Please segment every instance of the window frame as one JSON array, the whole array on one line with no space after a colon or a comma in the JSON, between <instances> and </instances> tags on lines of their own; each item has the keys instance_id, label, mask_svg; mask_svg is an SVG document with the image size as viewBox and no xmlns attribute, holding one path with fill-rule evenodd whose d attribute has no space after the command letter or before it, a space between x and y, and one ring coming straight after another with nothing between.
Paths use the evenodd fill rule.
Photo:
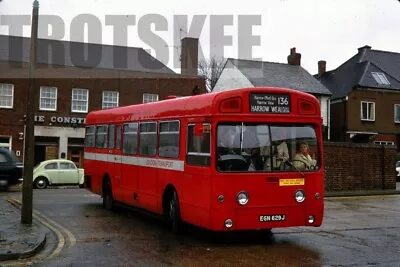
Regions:
<instances>
[{"instance_id":1,"label":"window frame","mask_svg":"<svg viewBox=\"0 0 400 267\"><path fill-rule=\"evenodd\" d=\"M108 145L108 126L110 125L106 124L100 124L95 126L96 127L95 130L96 128L95 135L95 147L93 148L100 149L107 149ZM104 143L103 147L98 147L97 145L97 141L98 129L99 127L103 127L104 126L106 128L105 133L101 133L101 135L105 135L105 145Z\"/></svg>"},{"instance_id":2,"label":"window frame","mask_svg":"<svg viewBox=\"0 0 400 267\"><path fill-rule=\"evenodd\" d=\"M139 142L139 123L137 122L127 122L123 124L122 125L120 129L121 129L122 136L120 144L120 149L121 149L123 154L128 155L136 155L138 154ZM129 125L130 124L136 124L136 132L133 132L127 133L132 135L136 134L136 150L133 152L135 153L130 153L126 152L124 145L124 141L126 136L125 129L125 125Z\"/></svg>"},{"instance_id":3,"label":"window frame","mask_svg":"<svg viewBox=\"0 0 400 267\"><path fill-rule=\"evenodd\" d=\"M150 103L159 101L159 94L147 93L143 93L142 102L142 103ZM145 102L145 96L156 96L157 99L154 101L147 101Z\"/></svg>"},{"instance_id":4,"label":"window frame","mask_svg":"<svg viewBox=\"0 0 400 267\"><path fill-rule=\"evenodd\" d=\"M119 91L107 90L103 90L102 95L102 107L103 111L105 109L109 109L117 107L119 107ZM105 108L105 103L111 104L115 104L113 103L115 102L105 101L105 94L108 93L116 93L117 95L117 100L116 105L115 107L111 107Z\"/></svg>"},{"instance_id":5,"label":"window frame","mask_svg":"<svg viewBox=\"0 0 400 267\"><path fill-rule=\"evenodd\" d=\"M390 86L391 84L389 80L383 72L371 72L371 74L374 80L380 85L386 86Z\"/></svg>"},{"instance_id":6,"label":"window frame","mask_svg":"<svg viewBox=\"0 0 400 267\"><path fill-rule=\"evenodd\" d=\"M190 126L193 126L193 135L195 130L196 124L203 124L203 128L206 124L211 130L212 128L212 124L208 122L195 122L193 123L188 123L186 128L186 149L185 162L187 165L199 167L203 167L207 168L211 167L212 163L211 164L212 158L213 149L212 140L212 130L211 131L209 135L210 140L209 141L210 151L209 153L195 152L189 152L189 130ZM199 164L189 163L188 160L188 156L190 156L209 157L208 164Z\"/></svg>"},{"instance_id":7,"label":"window frame","mask_svg":"<svg viewBox=\"0 0 400 267\"><path fill-rule=\"evenodd\" d=\"M88 113L89 99L89 90L84 88L72 88L71 93L71 112L74 113ZM74 110L73 107L74 106L73 103L74 101L83 102L84 100L74 99L74 90L82 91L86 91L86 108L83 112L83 110Z\"/></svg>"},{"instance_id":8,"label":"window frame","mask_svg":"<svg viewBox=\"0 0 400 267\"><path fill-rule=\"evenodd\" d=\"M115 149L120 150L121 150L121 145L123 137L122 135L123 123L122 125L120 124L116 124L115 127Z\"/></svg>"},{"instance_id":9,"label":"window frame","mask_svg":"<svg viewBox=\"0 0 400 267\"><path fill-rule=\"evenodd\" d=\"M7 146L8 150L10 150L11 152L12 148L12 136L0 135L1 138L8 138L9 142L8 140L8 143L2 143L0 142L1 145L9 144Z\"/></svg>"},{"instance_id":10,"label":"window frame","mask_svg":"<svg viewBox=\"0 0 400 267\"><path fill-rule=\"evenodd\" d=\"M156 157L158 154L158 141L159 129L159 125L157 121L143 121L145 122L140 122L138 126L138 138L139 142L138 149L138 155L144 157ZM142 154L141 150L142 138L141 139L142 134L145 135L149 135L154 134L156 135L156 139L155 150L153 154ZM141 132L141 125L145 125L143 124L155 124L156 126L155 132Z\"/></svg>"},{"instance_id":11,"label":"window frame","mask_svg":"<svg viewBox=\"0 0 400 267\"><path fill-rule=\"evenodd\" d=\"M396 118L397 118L396 114L397 116L396 111L396 106L398 106L399 108L399 115L400 115L400 104L394 104L394 122L396 123L400 123L400 120L397 121ZM400 118L400 116L398 117Z\"/></svg>"},{"instance_id":12,"label":"window frame","mask_svg":"<svg viewBox=\"0 0 400 267\"><path fill-rule=\"evenodd\" d=\"M115 147L115 135L116 129L115 124L109 124L108 129L108 137L107 135L108 140L107 147L110 149L114 149Z\"/></svg>"},{"instance_id":13,"label":"window frame","mask_svg":"<svg viewBox=\"0 0 400 267\"><path fill-rule=\"evenodd\" d=\"M181 143L180 145L181 131L181 125L180 120L163 120L158 122L158 127L157 150L157 154L159 157L166 158L179 158L181 150L180 151ZM178 152L176 156L170 156L160 155L160 139L162 134L177 134L178 136L178 148L177 146ZM177 122L178 124L178 131L176 132L161 132L161 124L164 123L170 123L173 122Z\"/></svg>"},{"instance_id":14,"label":"window frame","mask_svg":"<svg viewBox=\"0 0 400 267\"><path fill-rule=\"evenodd\" d=\"M57 111L58 93L58 88L53 86L40 86L39 100L39 110L46 111ZM45 88L51 88L55 89L55 107L54 109L50 108L42 108L42 90ZM44 98L47 99L53 99L51 98Z\"/></svg>"},{"instance_id":15,"label":"window frame","mask_svg":"<svg viewBox=\"0 0 400 267\"><path fill-rule=\"evenodd\" d=\"M374 144L381 145L394 145L394 142L392 141L374 141Z\"/></svg>"},{"instance_id":16,"label":"window frame","mask_svg":"<svg viewBox=\"0 0 400 267\"><path fill-rule=\"evenodd\" d=\"M371 122L375 121L376 117L376 107L375 102L369 101L361 101L361 116L360 116L362 121L371 121ZM371 116L368 116L370 111L369 112L368 105L371 104L373 105L373 118L371 119L368 118L369 117ZM363 118L363 104L366 103L367 105L367 118L365 118Z\"/></svg>"},{"instance_id":17,"label":"window frame","mask_svg":"<svg viewBox=\"0 0 400 267\"><path fill-rule=\"evenodd\" d=\"M87 125L85 128L85 148L96 148L96 125ZM89 135L93 135L94 137L94 141L92 146L88 146L87 143L88 138L86 137ZM93 133L88 134L87 131L88 128L94 128L94 129Z\"/></svg>"},{"instance_id":18,"label":"window frame","mask_svg":"<svg viewBox=\"0 0 400 267\"><path fill-rule=\"evenodd\" d=\"M14 84L4 83L0 83L0 86L11 86L11 100L11 106L4 106L0 105L0 109L13 109L14 107ZM6 95L0 95L0 97L10 97L10 96Z\"/></svg>"}]
</instances>

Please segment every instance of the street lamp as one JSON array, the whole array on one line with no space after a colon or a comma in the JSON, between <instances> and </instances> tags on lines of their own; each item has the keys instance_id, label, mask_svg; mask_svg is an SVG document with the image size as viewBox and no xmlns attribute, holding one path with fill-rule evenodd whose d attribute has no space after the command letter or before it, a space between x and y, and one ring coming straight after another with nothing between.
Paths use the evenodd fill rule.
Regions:
<instances>
[{"instance_id":1,"label":"street lamp","mask_svg":"<svg viewBox=\"0 0 400 267\"><path fill-rule=\"evenodd\" d=\"M36 49L38 26L39 2L36 0L33 2L32 17L30 47L29 76L29 83L28 102L26 114L26 127L25 138L24 161L24 173L22 197L21 222L24 224L32 224L32 220L33 174L34 143L34 109L35 107L34 72L36 61Z\"/></svg>"}]
</instances>

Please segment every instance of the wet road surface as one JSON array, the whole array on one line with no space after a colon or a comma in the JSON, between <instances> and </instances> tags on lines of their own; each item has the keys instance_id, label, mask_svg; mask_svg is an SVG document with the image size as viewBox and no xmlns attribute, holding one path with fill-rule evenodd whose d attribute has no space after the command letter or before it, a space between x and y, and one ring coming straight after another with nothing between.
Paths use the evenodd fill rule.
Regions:
<instances>
[{"instance_id":1,"label":"wet road surface","mask_svg":"<svg viewBox=\"0 0 400 267\"><path fill-rule=\"evenodd\" d=\"M70 231L77 242L73 247L65 246L56 257L39 262L38 266L216 266L377 266L400 266L400 196L381 196L325 199L325 214L323 226L319 228L306 228L274 229L272 238L264 237L251 233L236 235L216 235L191 226L182 237L175 237L161 221L122 208L112 213L103 209L101 198L83 189L48 189L34 191L34 209ZM17 199L21 199L21 193L8 193Z\"/></svg>"}]
</instances>

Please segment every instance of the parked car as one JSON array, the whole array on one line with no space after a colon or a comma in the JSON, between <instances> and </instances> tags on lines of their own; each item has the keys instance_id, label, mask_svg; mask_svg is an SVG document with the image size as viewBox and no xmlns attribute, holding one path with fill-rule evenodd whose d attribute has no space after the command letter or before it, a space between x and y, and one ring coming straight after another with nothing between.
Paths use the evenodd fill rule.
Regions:
<instances>
[{"instance_id":1,"label":"parked car","mask_svg":"<svg viewBox=\"0 0 400 267\"><path fill-rule=\"evenodd\" d=\"M399 182L400 182L400 161L397 161L396 164L396 181Z\"/></svg>"},{"instance_id":2,"label":"parked car","mask_svg":"<svg viewBox=\"0 0 400 267\"><path fill-rule=\"evenodd\" d=\"M8 191L9 186L21 183L23 180L23 165L18 159L15 155L13 151L4 148L0 148L0 189Z\"/></svg>"},{"instance_id":3,"label":"parked car","mask_svg":"<svg viewBox=\"0 0 400 267\"><path fill-rule=\"evenodd\" d=\"M77 167L73 161L62 159L55 159L53 160L48 160L42 162L34 168L33 175L33 184L34 188L41 189L45 189L49 185L79 185L82 189L84 185L84 169Z\"/></svg>"}]
</instances>

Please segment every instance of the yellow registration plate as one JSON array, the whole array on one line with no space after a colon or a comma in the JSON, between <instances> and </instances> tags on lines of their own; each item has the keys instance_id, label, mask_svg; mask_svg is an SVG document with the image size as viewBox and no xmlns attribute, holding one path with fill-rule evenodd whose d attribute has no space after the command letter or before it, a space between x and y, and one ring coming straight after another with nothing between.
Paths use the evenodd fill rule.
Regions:
<instances>
[{"instance_id":1,"label":"yellow registration plate","mask_svg":"<svg viewBox=\"0 0 400 267\"><path fill-rule=\"evenodd\" d=\"M304 178L299 178L297 179L280 179L279 183L281 187L282 186L291 186L300 185L304 185Z\"/></svg>"}]
</instances>

